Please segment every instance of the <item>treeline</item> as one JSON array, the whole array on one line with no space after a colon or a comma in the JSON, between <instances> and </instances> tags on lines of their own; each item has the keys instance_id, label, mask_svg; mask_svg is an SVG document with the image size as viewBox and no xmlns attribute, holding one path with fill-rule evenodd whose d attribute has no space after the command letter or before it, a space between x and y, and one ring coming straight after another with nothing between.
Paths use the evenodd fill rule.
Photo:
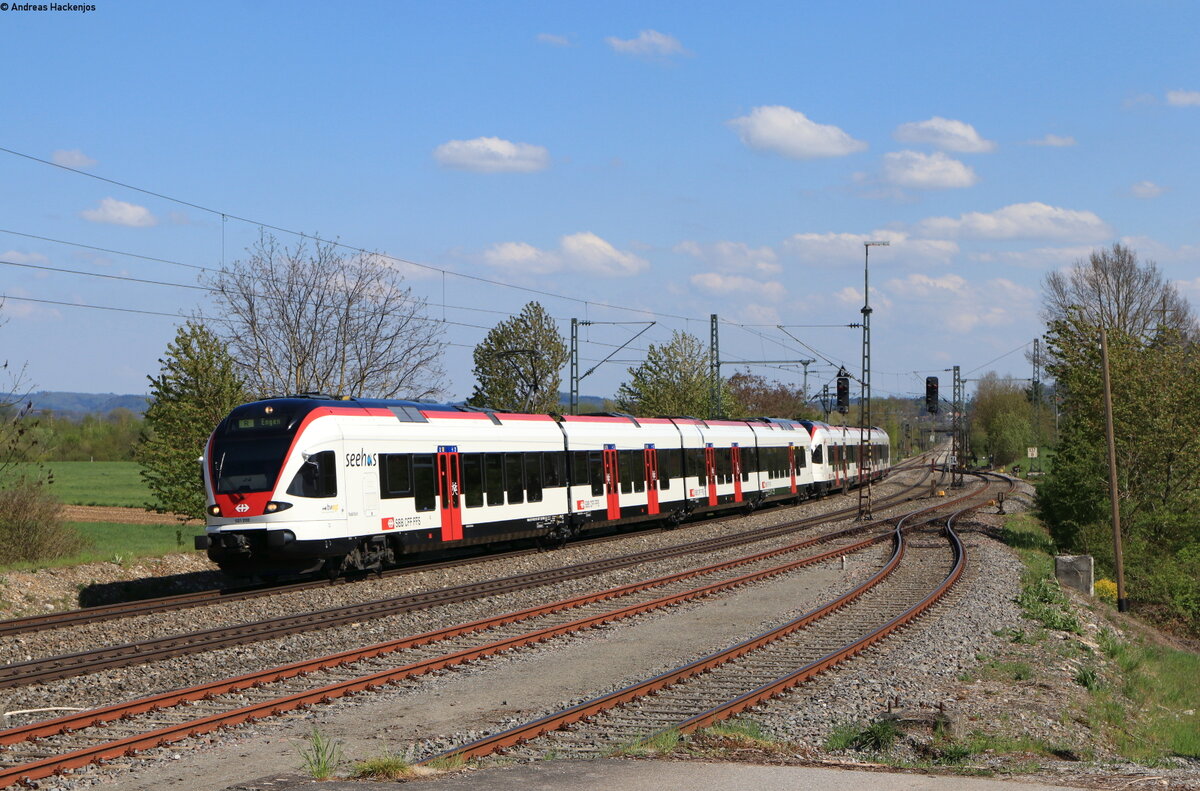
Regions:
<instances>
[{"instance_id":1,"label":"treeline","mask_svg":"<svg viewBox=\"0 0 1200 791\"><path fill-rule=\"evenodd\" d=\"M1138 609L1200 634L1200 399L1195 398L1200 379L1200 333L1190 307L1150 262L1142 266L1130 249L1117 245L1110 251L1098 251L1068 275L1049 278L1047 299L1049 367L1061 399L1062 425L1053 469L1039 489L1039 504L1060 550L1094 555L1103 575L1114 576L1115 557L1110 506L1100 327L1106 330L1111 384L1119 501L1127 599Z\"/></svg>"},{"instance_id":2,"label":"treeline","mask_svg":"<svg viewBox=\"0 0 1200 791\"><path fill-rule=\"evenodd\" d=\"M36 456L44 461L134 461L134 449L145 426L145 421L127 408L119 408L102 415L87 415L79 419L62 417L50 412L36 412L26 422L28 437L40 451Z\"/></svg>"}]
</instances>

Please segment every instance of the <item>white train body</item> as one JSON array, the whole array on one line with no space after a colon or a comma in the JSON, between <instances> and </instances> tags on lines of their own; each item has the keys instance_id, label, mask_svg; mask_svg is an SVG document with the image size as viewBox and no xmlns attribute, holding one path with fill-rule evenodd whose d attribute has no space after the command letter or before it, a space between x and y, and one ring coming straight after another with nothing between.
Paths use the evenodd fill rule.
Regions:
<instances>
[{"instance_id":1,"label":"white train body","mask_svg":"<svg viewBox=\"0 0 1200 791\"><path fill-rule=\"evenodd\" d=\"M295 397L259 401L237 407L213 432L201 463L209 506L206 533L196 541L220 566L237 574L375 568L412 552L533 537L568 538L590 529L643 520L680 520L697 514L817 495L859 481L859 429L780 419L717 420L516 414L398 401ZM890 467L887 434L872 428L871 477L880 478Z\"/></svg>"}]
</instances>

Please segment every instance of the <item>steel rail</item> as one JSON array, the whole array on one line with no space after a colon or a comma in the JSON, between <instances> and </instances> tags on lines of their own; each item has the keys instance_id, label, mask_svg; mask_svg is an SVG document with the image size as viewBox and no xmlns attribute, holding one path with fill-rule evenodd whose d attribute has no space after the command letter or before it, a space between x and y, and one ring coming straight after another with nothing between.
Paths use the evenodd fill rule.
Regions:
<instances>
[{"instance_id":1,"label":"steel rail","mask_svg":"<svg viewBox=\"0 0 1200 791\"><path fill-rule=\"evenodd\" d=\"M488 580L300 614L283 616L227 627L221 627L0 666L0 689L10 688L78 676L104 669L123 667L235 645L257 642L301 631L339 626L369 618L383 617L580 578L649 562L702 552L708 552L780 536L797 529L827 520L828 515L786 522L773 526L639 553L510 577ZM888 524L889 519L861 525L865 529L875 524Z\"/></svg>"},{"instance_id":2,"label":"steel rail","mask_svg":"<svg viewBox=\"0 0 1200 791\"><path fill-rule=\"evenodd\" d=\"M423 759L419 764L477 758L524 743L579 721L661 690L743 656L802 629L855 601L891 575L906 554L904 537L906 516L897 525L894 532L894 551L887 563L869 579L849 592L793 620L730 647L649 679L507 730ZM942 505L957 504L979 493L971 492Z\"/></svg>"},{"instance_id":3,"label":"steel rail","mask_svg":"<svg viewBox=\"0 0 1200 791\"><path fill-rule=\"evenodd\" d=\"M696 598L779 574L886 540L887 533L778 566L634 605L448 655L282 698L268 701L137 736L129 737L60 756L9 768L0 773L0 783L30 781L74 767L127 754L225 726L253 720L363 690L524 645L540 642L559 634L609 622L691 598ZM742 558L670 575L655 581L636 582L613 590L581 596L552 605L533 608L442 630L441 639L569 608L743 565L865 531L869 526L858 526ZM220 681L149 698L127 704L123 713L115 706L4 731L2 744L32 739L129 716L136 712L156 711L182 702L214 696ZM226 680L226 691L232 692L312 671L321 659ZM396 650L405 645L420 645L438 638L436 633L428 633L322 659L329 668Z\"/></svg>"},{"instance_id":4,"label":"steel rail","mask_svg":"<svg viewBox=\"0 0 1200 791\"><path fill-rule=\"evenodd\" d=\"M32 781L68 769L120 756L231 725L235 725L391 683L506 651L539 643L556 637L756 582L862 549L889 539L889 532L787 563L560 624L310 690L78 750L65 754L0 770L0 785ZM825 542L826 536L742 558L546 605L305 662L154 696L128 703L0 731L0 744L9 745L71 732L186 703L235 692L433 642L637 592L763 560ZM862 528L850 528L844 534L860 533Z\"/></svg>"},{"instance_id":5,"label":"steel rail","mask_svg":"<svg viewBox=\"0 0 1200 791\"><path fill-rule=\"evenodd\" d=\"M211 604L234 602L328 586L332 584L346 584L353 581L342 578L338 580L311 580L275 585L258 585L214 589L100 605L53 613L0 620L0 637L134 616L189 608ZM425 562L386 570L377 576L388 577L517 557L542 551L539 547L498 553L464 555L443 561ZM922 479L907 489L882 501L882 505L893 504L921 486L928 477L929 469L903 463L893 468L893 472L912 468L925 471ZM572 546L584 546L612 541L629 536L629 531L615 534L596 536L572 542ZM827 520L855 511L852 507L818 517ZM722 515L695 523L709 525L721 519L736 518L740 515Z\"/></svg>"}]
</instances>

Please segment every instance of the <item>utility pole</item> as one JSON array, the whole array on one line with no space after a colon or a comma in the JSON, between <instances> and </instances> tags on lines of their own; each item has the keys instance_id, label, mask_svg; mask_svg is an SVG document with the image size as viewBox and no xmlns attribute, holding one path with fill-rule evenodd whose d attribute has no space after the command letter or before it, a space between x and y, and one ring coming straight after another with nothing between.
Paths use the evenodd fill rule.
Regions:
<instances>
[{"instance_id":1,"label":"utility pole","mask_svg":"<svg viewBox=\"0 0 1200 791\"><path fill-rule=\"evenodd\" d=\"M862 374L860 414L859 495L858 519L863 520L872 519L872 463L873 447L870 441L871 411L870 317L872 310L869 305L869 249L873 246L890 246L890 241L866 241L864 245L864 304L861 310L862 316Z\"/></svg>"},{"instance_id":2,"label":"utility pole","mask_svg":"<svg viewBox=\"0 0 1200 791\"><path fill-rule=\"evenodd\" d=\"M710 385L711 389L710 398L710 418L722 418L721 399L720 359L719 343L718 315L714 313L710 315Z\"/></svg>"},{"instance_id":3,"label":"utility pole","mask_svg":"<svg viewBox=\"0 0 1200 791\"><path fill-rule=\"evenodd\" d=\"M1035 338L1033 352L1033 370L1032 391L1034 406L1034 438L1035 446L1041 446L1041 413L1042 409L1041 380L1041 360L1040 339Z\"/></svg>"},{"instance_id":4,"label":"utility pole","mask_svg":"<svg viewBox=\"0 0 1200 791\"><path fill-rule=\"evenodd\" d=\"M1110 375L1107 341L1105 328L1102 323L1100 329L1106 421L1106 433L1108 457L1111 515L1114 546L1118 612L1128 612L1128 602L1125 589L1123 567L1123 555L1120 522L1120 512L1117 482L1117 470Z\"/></svg>"},{"instance_id":5,"label":"utility pole","mask_svg":"<svg viewBox=\"0 0 1200 791\"><path fill-rule=\"evenodd\" d=\"M570 353L570 379L569 412L572 416L578 414L579 382L578 359L578 321L574 316L571 320Z\"/></svg>"},{"instance_id":6,"label":"utility pole","mask_svg":"<svg viewBox=\"0 0 1200 791\"><path fill-rule=\"evenodd\" d=\"M807 404L808 399L807 392L808 366L817 361L814 359L803 359L798 362L803 365L803 382L802 391L804 404Z\"/></svg>"},{"instance_id":7,"label":"utility pole","mask_svg":"<svg viewBox=\"0 0 1200 791\"><path fill-rule=\"evenodd\" d=\"M956 365L953 368L952 451L954 458L954 463L952 467L952 487L961 487L964 483L964 477L962 471L965 461L965 422L963 412L963 386L960 374L960 366Z\"/></svg>"}]
</instances>

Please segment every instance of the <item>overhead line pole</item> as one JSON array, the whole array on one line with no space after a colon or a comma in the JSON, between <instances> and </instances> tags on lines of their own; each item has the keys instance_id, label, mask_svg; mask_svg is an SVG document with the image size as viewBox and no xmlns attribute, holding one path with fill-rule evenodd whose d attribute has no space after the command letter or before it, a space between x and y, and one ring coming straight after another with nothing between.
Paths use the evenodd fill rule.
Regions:
<instances>
[{"instance_id":1,"label":"overhead line pole","mask_svg":"<svg viewBox=\"0 0 1200 791\"><path fill-rule=\"evenodd\" d=\"M864 246L864 304L861 310L862 316L862 378L860 394L860 441L859 496L858 519L863 520L872 519L872 489L871 485L873 445L868 441L871 424L871 377L870 318L872 311L869 305L869 250L871 246L890 246L890 241L865 241Z\"/></svg>"}]
</instances>

